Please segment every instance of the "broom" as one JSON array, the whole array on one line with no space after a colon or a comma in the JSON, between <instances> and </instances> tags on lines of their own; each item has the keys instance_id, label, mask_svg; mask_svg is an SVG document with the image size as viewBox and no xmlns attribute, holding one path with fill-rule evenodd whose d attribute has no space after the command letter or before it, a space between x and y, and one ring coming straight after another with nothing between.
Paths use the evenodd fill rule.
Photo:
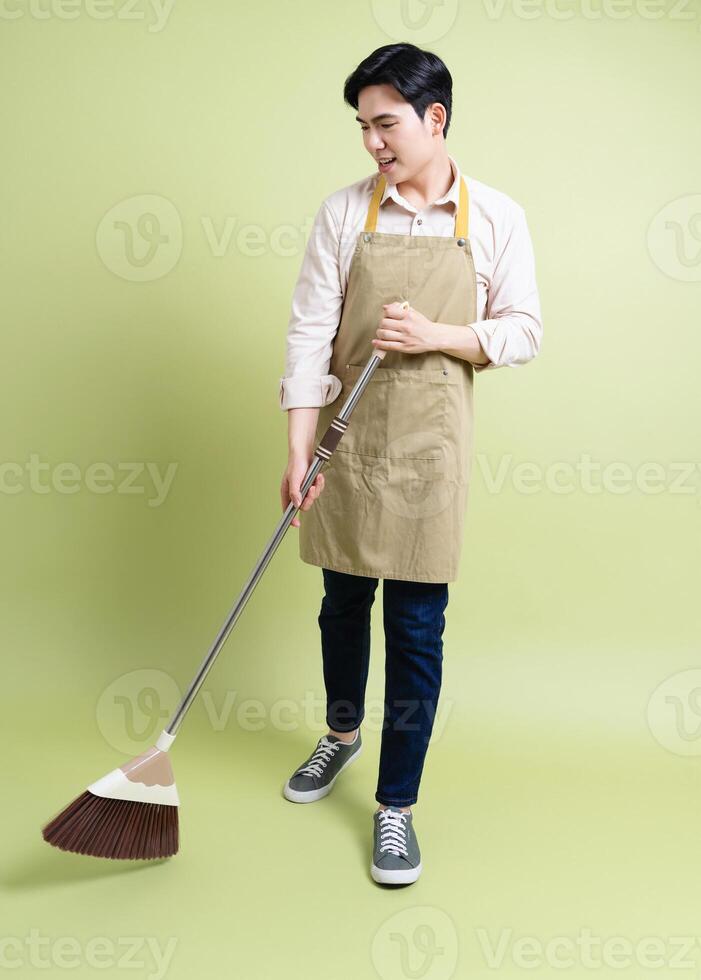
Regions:
<instances>
[{"instance_id":1,"label":"broom","mask_svg":"<svg viewBox=\"0 0 701 980\"><path fill-rule=\"evenodd\" d=\"M42 832L44 840L61 850L99 857L118 859L149 859L166 858L177 853L179 845L178 794L168 753L186 713L231 631L299 508L291 501L173 716L152 747L96 781L44 826ZM386 351L378 347L373 353L337 416L331 422L315 451L313 460L300 488L302 502L319 472L332 455L344 433L356 404ZM407 310L409 303L404 301L400 307Z\"/></svg>"}]
</instances>

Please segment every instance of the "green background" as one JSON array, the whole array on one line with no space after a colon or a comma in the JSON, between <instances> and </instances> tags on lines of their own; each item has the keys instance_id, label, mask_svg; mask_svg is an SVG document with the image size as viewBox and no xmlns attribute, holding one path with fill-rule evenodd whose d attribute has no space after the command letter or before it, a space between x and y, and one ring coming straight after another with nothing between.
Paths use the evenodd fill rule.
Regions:
<instances>
[{"instance_id":1,"label":"green background","mask_svg":"<svg viewBox=\"0 0 701 980\"><path fill-rule=\"evenodd\" d=\"M529 936L537 948L588 929L601 942L618 937L597 975L674 976L672 937L693 937L698 924L699 664L697 597L699 497L698 322L701 237L698 116L699 14L696 6L627 4L446 4L431 10L397 4L175 3L161 23L147 4L66 7L7 3L0 18L2 263L1 462L4 817L0 938L8 973L159 976L145 944L121 966L129 936L175 945L165 976L346 978L588 976L593 968L574 950L571 967L518 954L514 940ZM166 863L125 865L62 853L42 843L39 827L89 783L150 743L211 642L281 516L279 486L287 459L287 418L278 405L289 305L310 224L323 196L374 171L350 109L341 102L344 77L373 49L398 39L438 52L454 75L454 110L446 147L467 175L506 192L525 208L534 244L545 331L541 355L525 367L483 373L476 382L477 452L460 580L450 585L439 718L414 812L425 872L411 888L381 889L368 876L384 675L380 585L375 606L364 755L328 798L309 808L284 801L281 786L324 730L318 624L322 573L298 560L296 528L288 531L171 751L181 798L182 852ZM548 474L586 458L632 475L590 488L574 472L569 492L559 492ZM165 239L152 262L128 208L149 194ZM160 506L145 472L124 488L125 467L145 463L176 474ZM97 462L119 472L114 488L97 493L84 475ZM480 933L507 944L500 964L489 964ZM113 945L98 968L84 952L95 937ZM645 937L657 937L655 971L635 952ZM45 465L42 493L25 470L32 454ZM655 493L635 480L651 462L661 475ZM528 491L516 479L523 463L535 465ZM60 464L73 464L75 492L67 492ZM507 476L495 489L484 474L503 465ZM122 233L102 234L115 206ZM27 939L48 937L35 964ZM67 938L80 951L62 960L58 942ZM616 969L627 942L632 966ZM260 246L238 236L249 225Z\"/></svg>"}]
</instances>

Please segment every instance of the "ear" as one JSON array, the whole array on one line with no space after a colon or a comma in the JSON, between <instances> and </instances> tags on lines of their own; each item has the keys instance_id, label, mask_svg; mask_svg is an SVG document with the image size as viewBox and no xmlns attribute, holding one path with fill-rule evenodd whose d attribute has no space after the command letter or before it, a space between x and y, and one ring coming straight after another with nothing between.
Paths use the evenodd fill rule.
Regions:
<instances>
[{"instance_id":1,"label":"ear","mask_svg":"<svg viewBox=\"0 0 701 980\"><path fill-rule=\"evenodd\" d=\"M439 102L434 102L427 108L430 115L431 126L432 132L436 135L442 133L447 118L447 114L444 106Z\"/></svg>"}]
</instances>

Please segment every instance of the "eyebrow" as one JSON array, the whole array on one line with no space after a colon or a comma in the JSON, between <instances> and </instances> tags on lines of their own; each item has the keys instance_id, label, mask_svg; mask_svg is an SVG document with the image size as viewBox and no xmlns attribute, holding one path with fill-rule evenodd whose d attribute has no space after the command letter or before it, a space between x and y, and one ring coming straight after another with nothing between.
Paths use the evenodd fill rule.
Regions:
<instances>
[{"instance_id":1,"label":"eyebrow","mask_svg":"<svg viewBox=\"0 0 701 980\"><path fill-rule=\"evenodd\" d=\"M372 118L371 122L376 122L383 118L387 118L400 119L400 115L389 113L382 113ZM364 122L364 120L358 115L354 118L359 122Z\"/></svg>"}]
</instances>

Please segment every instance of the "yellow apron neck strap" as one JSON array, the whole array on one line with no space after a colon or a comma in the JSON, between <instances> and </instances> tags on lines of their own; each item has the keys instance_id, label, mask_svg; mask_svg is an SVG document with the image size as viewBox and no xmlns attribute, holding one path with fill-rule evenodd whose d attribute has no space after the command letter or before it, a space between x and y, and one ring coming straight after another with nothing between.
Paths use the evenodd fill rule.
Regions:
<instances>
[{"instance_id":1,"label":"yellow apron neck strap","mask_svg":"<svg viewBox=\"0 0 701 980\"><path fill-rule=\"evenodd\" d=\"M469 196L466 183L462 174L460 180L459 202L455 225L455 237L460 238L467 238L469 230Z\"/></svg>"},{"instance_id":2,"label":"yellow apron neck strap","mask_svg":"<svg viewBox=\"0 0 701 980\"><path fill-rule=\"evenodd\" d=\"M461 174L459 197L459 204L455 222L455 238L467 238L469 227L469 195L464 178ZM372 232L376 230L379 208L386 182L384 175L379 176L368 210L364 230L366 232Z\"/></svg>"},{"instance_id":3,"label":"yellow apron neck strap","mask_svg":"<svg viewBox=\"0 0 701 980\"><path fill-rule=\"evenodd\" d=\"M368 209L364 230L366 232L374 232L376 229L379 208L386 181L384 175L380 175Z\"/></svg>"}]
</instances>

